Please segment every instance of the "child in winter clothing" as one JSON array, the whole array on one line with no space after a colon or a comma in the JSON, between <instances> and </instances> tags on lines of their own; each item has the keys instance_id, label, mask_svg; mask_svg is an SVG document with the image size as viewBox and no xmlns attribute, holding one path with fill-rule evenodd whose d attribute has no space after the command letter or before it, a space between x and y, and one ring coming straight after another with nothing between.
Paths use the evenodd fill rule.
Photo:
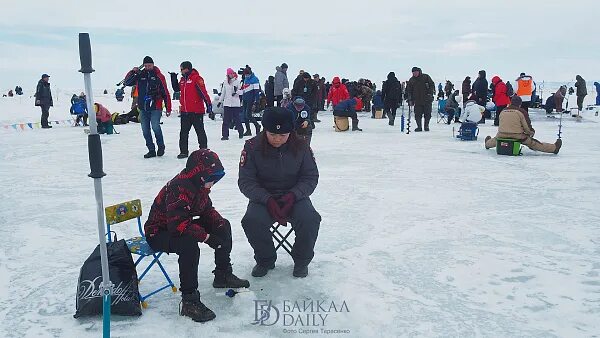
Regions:
<instances>
[{"instance_id":1,"label":"child in winter clothing","mask_svg":"<svg viewBox=\"0 0 600 338\"><path fill-rule=\"evenodd\" d=\"M375 118L375 111L378 110L384 109L384 104L382 96L382 91L378 89L373 97L373 102L371 111L372 113L372 118Z\"/></svg>"},{"instance_id":2,"label":"child in winter clothing","mask_svg":"<svg viewBox=\"0 0 600 338\"><path fill-rule=\"evenodd\" d=\"M213 288L232 288L249 287L249 282L233 275L230 257L232 245L231 227L229 221L221 216L213 206L209 194L213 186L225 175L224 168L217 154L208 149L200 149L191 153L186 163L186 167L163 187L155 199L144 227L148 243L152 249L178 255L182 299L180 315L189 317L198 322L210 321L216 317L215 313L206 307L200 300L198 289L198 268L200 253L198 243L202 242L214 249L215 264Z\"/></svg>"}]
</instances>

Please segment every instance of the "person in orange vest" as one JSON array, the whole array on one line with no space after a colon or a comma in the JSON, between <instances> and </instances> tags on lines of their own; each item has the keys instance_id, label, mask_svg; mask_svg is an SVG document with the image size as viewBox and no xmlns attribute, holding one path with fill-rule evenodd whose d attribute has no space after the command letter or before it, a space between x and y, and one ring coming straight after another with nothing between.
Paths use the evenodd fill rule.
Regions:
<instances>
[{"instance_id":1,"label":"person in orange vest","mask_svg":"<svg viewBox=\"0 0 600 338\"><path fill-rule=\"evenodd\" d=\"M534 89L534 82L531 76L524 74L526 73L521 73L518 79L516 79L517 87L516 95L520 97L522 101L521 107L527 111L531 104L532 96Z\"/></svg>"}]
</instances>

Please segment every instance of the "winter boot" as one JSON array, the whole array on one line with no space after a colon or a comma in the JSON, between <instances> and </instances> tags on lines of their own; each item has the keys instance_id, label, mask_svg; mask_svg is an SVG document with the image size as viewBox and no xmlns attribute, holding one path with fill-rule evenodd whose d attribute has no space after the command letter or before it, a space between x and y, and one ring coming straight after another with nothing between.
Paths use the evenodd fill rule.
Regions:
<instances>
[{"instance_id":1,"label":"winter boot","mask_svg":"<svg viewBox=\"0 0 600 338\"><path fill-rule=\"evenodd\" d=\"M159 156L159 157L164 155L165 151L165 147L164 145L162 146L158 146L158 149L156 155Z\"/></svg>"},{"instance_id":2,"label":"winter boot","mask_svg":"<svg viewBox=\"0 0 600 338\"><path fill-rule=\"evenodd\" d=\"M430 118L426 117L425 116L424 125L424 131L430 131L429 126Z\"/></svg>"},{"instance_id":3,"label":"winter boot","mask_svg":"<svg viewBox=\"0 0 600 338\"><path fill-rule=\"evenodd\" d=\"M485 149L489 149L487 145L488 140L492 139L491 138L491 136L486 136L484 143Z\"/></svg>"},{"instance_id":4,"label":"winter boot","mask_svg":"<svg viewBox=\"0 0 600 338\"><path fill-rule=\"evenodd\" d=\"M241 139L245 136L244 135L243 131L238 131L239 137L239 139Z\"/></svg>"},{"instance_id":5,"label":"winter boot","mask_svg":"<svg viewBox=\"0 0 600 338\"><path fill-rule=\"evenodd\" d=\"M252 270L251 275L254 277L261 277L265 276L268 272L268 271L273 269L275 268L275 264L274 263L269 266L265 266L258 264L256 264Z\"/></svg>"},{"instance_id":6,"label":"winter boot","mask_svg":"<svg viewBox=\"0 0 600 338\"><path fill-rule=\"evenodd\" d=\"M249 288L250 284L248 280L241 279L236 276L232 273L231 269L227 270L214 270L215 277L213 283L213 288Z\"/></svg>"},{"instance_id":7,"label":"winter boot","mask_svg":"<svg viewBox=\"0 0 600 338\"><path fill-rule=\"evenodd\" d=\"M229 140L229 138L224 136L221 138L222 141Z\"/></svg>"},{"instance_id":8,"label":"winter boot","mask_svg":"<svg viewBox=\"0 0 600 338\"><path fill-rule=\"evenodd\" d=\"M299 278L303 278L307 277L308 273L308 266L306 265L295 265L293 271L293 276Z\"/></svg>"},{"instance_id":9,"label":"winter boot","mask_svg":"<svg viewBox=\"0 0 600 338\"><path fill-rule=\"evenodd\" d=\"M52 128L52 126L48 125L44 125L40 128L44 129L48 129Z\"/></svg>"},{"instance_id":10,"label":"winter boot","mask_svg":"<svg viewBox=\"0 0 600 338\"><path fill-rule=\"evenodd\" d=\"M181 316L186 316L197 322L206 322L214 319L216 316L214 312L206 307L200 300L200 295L197 290L190 294L182 294L182 300L180 306L179 312Z\"/></svg>"},{"instance_id":11,"label":"winter boot","mask_svg":"<svg viewBox=\"0 0 600 338\"><path fill-rule=\"evenodd\" d=\"M352 121L352 131L361 131L362 133L362 128L361 130L358 126L358 121Z\"/></svg>"},{"instance_id":12,"label":"winter boot","mask_svg":"<svg viewBox=\"0 0 600 338\"><path fill-rule=\"evenodd\" d=\"M188 157L188 152L182 152L178 155L177 156L178 159L183 159Z\"/></svg>"},{"instance_id":13,"label":"winter boot","mask_svg":"<svg viewBox=\"0 0 600 338\"><path fill-rule=\"evenodd\" d=\"M559 151L562 145L562 141L561 139L557 139L555 143L555 147L556 147L555 151L552 153L557 154L558 154Z\"/></svg>"},{"instance_id":14,"label":"winter boot","mask_svg":"<svg viewBox=\"0 0 600 338\"><path fill-rule=\"evenodd\" d=\"M422 130L422 120L420 119L416 119L417 127L414 131L415 132L421 132Z\"/></svg>"},{"instance_id":15,"label":"winter boot","mask_svg":"<svg viewBox=\"0 0 600 338\"><path fill-rule=\"evenodd\" d=\"M250 131L250 126L249 122L245 122L246 130L246 132L242 135L245 136L252 136L251 129Z\"/></svg>"},{"instance_id":16,"label":"winter boot","mask_svg":"<svg viewBox=\"0 0 600 338\"><path fill-rule=\"evenodd\" d=\"M144 155L144 158L149 158L156 157L156 152L154 150L150 150L149 152Z\"/></svg>"}]
</instances>

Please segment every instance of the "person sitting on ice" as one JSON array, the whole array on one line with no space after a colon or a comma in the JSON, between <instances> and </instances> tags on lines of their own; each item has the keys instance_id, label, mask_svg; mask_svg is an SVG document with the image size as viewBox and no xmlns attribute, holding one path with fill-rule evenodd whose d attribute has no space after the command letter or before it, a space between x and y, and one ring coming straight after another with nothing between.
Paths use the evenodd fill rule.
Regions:
<instances>
[{"instance_id":1,"label":"person sitting on ice","mask_svg":"<svg viewBox=\"0 0 600 338\"><path fill-rule=\"evenodd\" d=\"M287 109L292 112L292 117L295 124L294 128L296 132L299 137L307 142L310 147L312 135L312 131L314 128L314 123L311 118L311 108L307 105L305 101L302 97L297 96L292 103L285 107Z\"/></svg>"},{"instance_id":2,"label":"person sitting on ice","mask_svg":"<svg viewBox=\"0 0 600 338\"><path fill-rule=\"evenodd\" d=\"M99 103L94 103L94 109L96 116L97 126L97 130L99 134L113 134L114 130L113 127L112 116L109 110L105 107Z\"/></svg>"},{"instance_id":3,"label":"person sitting on ice","mask_svg":"<svg viewBox=\"0 0 600 338\"><path fill-rule=\"evenodd\" d=\"M528 146L531 150L557 154L562 146L562 140L558 138L554 144L541 142L533 138L535 134L535 130L531 127L531 123L525 115L526 110L521 107L522 101L521 97L514 95L511 100L511 105L504 109L500 117L498 132L496 137L487 136L485 139L485 148L488 149L496 147L497 138L506 138L519 140L522 144Z\"/></svg>"},{"instance_id":4,"label":"person sitting on ice","mask_svg":"<svg viewBox=\"0 0 600 338\"><path fill-rule=\"evenodd\" d=\"M470 99L465 103L465 107L459 119L460 122L478 122L485 121L484 113L486 108L477 104L475 100Z\"/></svg>"},{"instance_id":5,"label":"person sitting on ice","mask_svg":"<svg viewBox=\"0 0 600 338\"><path fill-rule=\"evenodd\" d=\"M182 292L182 301L180 305L180 315L190 317L193 321L202 322L213 320L217 316L201 302L198 290L198 268L200 253L198 243L202 242L214 249L215 266L213 288L234 288L249 287L249 281L239 278L233 274L230 256L232 248L232 236L230 222L221 216L213 206L209 194L212 188L225 174L224 168L217 154L208 149L199 149L191 153L184 169L166 184L160 191L154 201L144 228L148 243L153 250L177 254L179 258L180 291Z\"/></svg>"},{"instance_id":6,"label":"person sitting on ice","mask_svg":"<svg viewBox=\"0 0 600 338\"><path fill-rule=\"evenodd\" d=\"M362 110L363 105L361 99L357 96L344 100L335 105L333 109L333 115L341 117L350 117L352 120L352 131L363 131L358 126L359 121L356 112Z\"/></svg>"},{"instance_id":7,"label":"person sitting on ice","mask_svg":"<svg viewBox=\"0 0 600 338\"><path fill-rule=\"evenodd\" d=\"M544 107L546 111L547 114L550 114L555 108L557 113L562 113L564 109L562 107L565 96L566 98L567 91L567 87L563 85L551 96L547 99L545 104Z\"/></svg>"},{"instance_id":8,"label":"person sitting on ice","mask_svg":"<svg viewBox=\"0 0 600 338\"><path fill-rule=\"evenodd\" d=\"M372 114L371 118L375 118L375 114L376 110L383 110L384 108L384 104L381 90L377 90L373 97L371 110ZM382 116L385 117L385 115Z\"/></svg>"},{"instance_id":9,"label":"person sitting on ice","mask_svg":"<svg viewBox=\"0 0 600 338\"><path fill-rule=\"evenodd\" d=\"M78 96L74 93L71 99L71 105L70 112L72 115L76 115L75 126L78 126L80 122L83 122L83 126L88 126L88 115L86 99L85 95L83 92Z\"/></svg>"},{"instance_id":10,"label":"person sitting on ice","mask_svg":"<svg viewBox=\"0 0 600 338\"><path fill-rule=\"evenodd\" d=\"M459 105L455 97L459 95L459 91L455 90L448 98L445 106L445 110L448 115L448 117L447 124L451 124L452 120L453 118L455 122L459 122L460 110Z\"/></svg>"}]
</instances>

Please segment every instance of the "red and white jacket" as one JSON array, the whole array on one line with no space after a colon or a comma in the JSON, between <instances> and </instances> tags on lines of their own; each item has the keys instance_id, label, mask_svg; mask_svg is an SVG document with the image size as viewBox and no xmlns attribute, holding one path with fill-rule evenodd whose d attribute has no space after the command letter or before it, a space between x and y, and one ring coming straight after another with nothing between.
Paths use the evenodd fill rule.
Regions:
<instances>
[{"instance_id":1,"label":"red and white jacket","mask_svg":"<svg viewBox=\"0 0 600 338\"><path fill-rule=\"evenodd\" d=\"M192 69L191 72L186 75L181 77L179 84L181 93L180 96L180 112L204 114L206 112L205 105L210 106L212 105L210 97L207 92L203 78L199 74L196 69Z\"/></svg>"}]
</instances>

